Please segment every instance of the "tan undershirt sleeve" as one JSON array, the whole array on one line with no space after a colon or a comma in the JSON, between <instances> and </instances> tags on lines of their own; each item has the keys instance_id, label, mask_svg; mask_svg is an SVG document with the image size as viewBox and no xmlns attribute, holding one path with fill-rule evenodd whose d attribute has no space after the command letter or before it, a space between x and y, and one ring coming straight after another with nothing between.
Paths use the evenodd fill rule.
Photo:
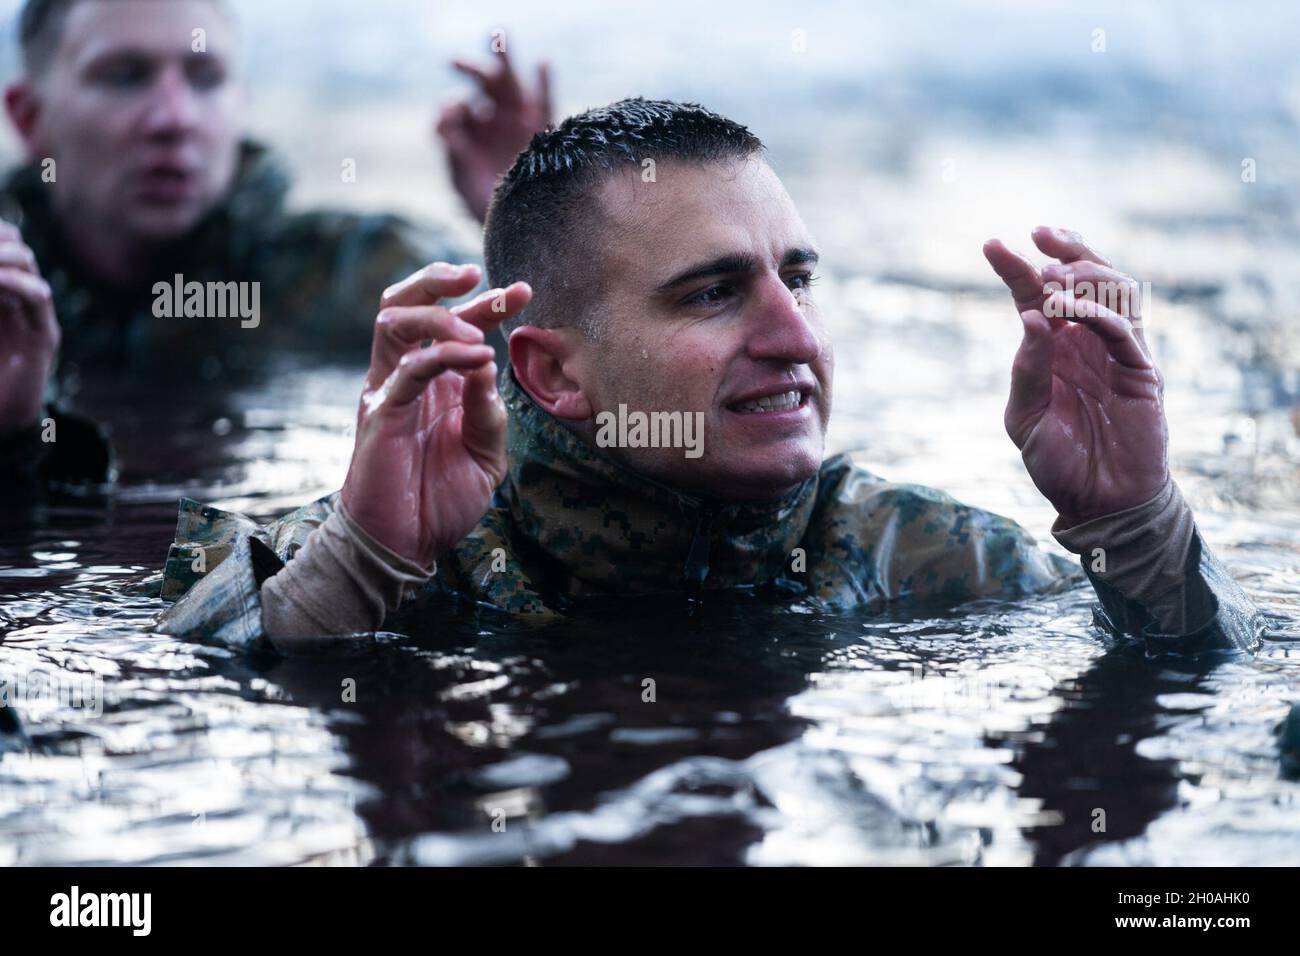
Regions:
<instances>
[{"instance_id":1,"label":"tan undershirt sleeve","mask_svg":"<svg viewBox=\"0 0 1300 956\"><path fill-rule=\"evenodd\" d=\"M1183 597L1186 561L1195 531L1194 515L1171 478L1154 499L1130 509L1101 517L1067 529L1052 528L1053 537L1067 550L1082 557L1089 568L1094 568L1099 548L1104 560L1104 570L1093 570L1094 574L1128 598L1144 606L1165 632L1172 634L1184 633L1189 626Z\"/></svg>"},{"instance_id":2,"label":"tan undershirt sleeve","mask_svg":"<svg viewBox=\"0 0 1300 956\"><path fill-rule=\"evenodd\" d=\"M398 607L406 590L424 584L437 568L428 569L400 556L372 538L352 520L340 500L327 520L310 535L296 556L263 584L261 591L263 627L274 644L297 643L307 639L369 632L379 628L387 614Z\"/></svg>"}]
</instances>

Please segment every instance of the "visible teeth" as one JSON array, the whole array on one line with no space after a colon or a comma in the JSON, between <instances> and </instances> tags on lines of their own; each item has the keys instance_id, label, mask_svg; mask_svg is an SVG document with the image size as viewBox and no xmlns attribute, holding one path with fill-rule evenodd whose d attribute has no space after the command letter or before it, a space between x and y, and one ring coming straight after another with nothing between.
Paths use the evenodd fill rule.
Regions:
<instances>
[{"instance_id":1,"label":"visible teeth","mask_svg":"<svg viewBox=\"0 0 1300 956\"><path fill-rule=\"evenodd\" d=\"M742 413L789 410L798 407L801 401L801 393L797 389L782 394L764 397L735 406L736 410Z\"/></svg>"}]
</instances>

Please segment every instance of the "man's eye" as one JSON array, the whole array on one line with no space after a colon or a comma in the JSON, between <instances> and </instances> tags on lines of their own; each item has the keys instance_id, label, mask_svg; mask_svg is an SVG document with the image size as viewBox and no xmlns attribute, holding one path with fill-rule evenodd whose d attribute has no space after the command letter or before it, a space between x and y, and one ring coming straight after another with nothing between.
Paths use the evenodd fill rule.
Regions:
<instances>
[{"instance_id":1,"label":"man's eye","mask_svg":"<svg viewBox=\"0 0 1300 956\"><path fill-rule=\"evenodd\" d=\"M226 72L222 64L211 58L205 58L200 60L192 61L187 65L186 70L187 77L191 85L196 89L205 90L217 88L225 82Z\"/></svg>"},{"instance_id":2,"label":"man's eye","mask_svg":"<svg viewBox=\"0 0 1300 956\"><path fill-rule=\"evenodd\" d=\"M714 285L693 296L686 300L686 305L699 305L703 306L718 305L727 300L733 295L733 291L726 285Z\"/></svg>"},{"instance_id":3,"label":"man's eye","mask_svg":"<svg viewBox=\"0 0 1300 956\"><path fill-rule=\"evenodd\" d=\"M811 273L798 273L787 278L787 284L793 291L810 290L817 281L818 277Z\"/></svg>"},{"instance_id":4,"label":"man's eye","mask_svg":"<svg viewBox=\"0 0 1300 956\"><path fill-rule=\"evenodd\" d=\"M148 63L136 60L124 60L106 65L98 71L96 78L100 84L113 89L126 90L147 86L153 73Z\"/></svg>"}]
</instances>

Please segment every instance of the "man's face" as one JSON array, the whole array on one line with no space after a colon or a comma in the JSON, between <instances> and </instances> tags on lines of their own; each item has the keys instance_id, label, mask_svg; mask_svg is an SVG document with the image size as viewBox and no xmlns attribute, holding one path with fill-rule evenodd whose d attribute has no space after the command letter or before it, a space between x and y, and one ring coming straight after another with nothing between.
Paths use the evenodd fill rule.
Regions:
<instances>
[{"instance_id":1,"label":"man's face","mask_svg":"<svg viewBox=\"0 0 1300 956\"><path fill-rule=\"evenodd\" d=\"M54 206L73 229L79 220L93 228L113 227L127 240L168 241L183 235L218 201L232 181L238 155L238 90L230 78L233 26L219 6L200 0L84 0L69 10L50 64L33 82L39 110L27 143L36 160L55 159ZM194 30L203 28L206 52L196 52Z\"/></svg>"},{"instance_id":2,"label":"man's face","mask_svg":"<svg viewBox=\"0 0 1300 956\"><path fill-rule=\"evenodd\" d=\"M660 163L655 182L643 182L639 171L616 175L604 184L599 198L603 211L600 313L592 316L596 341L580 343L575 368L595 412L627 410L703 412L703 456L688 459L681 448L610 448L606 450L639 472L674 486L733 501L778 497L815 473L820 465L831 404L832 350L809 289L816 258L810 235L778 177L757 157L717 164Z\"/></svg>"}]
</instances>

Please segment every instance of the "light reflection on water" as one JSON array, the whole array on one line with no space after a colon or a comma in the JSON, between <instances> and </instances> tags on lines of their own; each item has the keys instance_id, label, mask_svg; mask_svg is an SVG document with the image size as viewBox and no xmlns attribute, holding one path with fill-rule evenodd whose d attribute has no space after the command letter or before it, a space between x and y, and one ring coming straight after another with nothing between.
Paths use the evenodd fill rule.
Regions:
<instances>
[{"instance_id":1,"label":"light reflection on water","mask_svg":"<svg viewBox=\"0 0 1300 956\"><path fill-rule=\"evenodd\" d=\"M319 659L259 661L140 632L158 607L117 588L160 566L181 490L266 515L336 485L346 465L354 370L292 375L276 389L249 389L223 413L234 422L194 484L134 488L110 502L49 506L0 545L0 675L73 674L102 683L102 716L46 698L17 709L23 727L0 726L0 863L304 863L681 862L978 864L1156 862L1288 862L1296 858L1296 783L1280 779L1274 728L1300 694L1296 652L1279 640L1256 659L1155 663L1090 631L1086 590L1017 606L981 605L963 614L867 618L764 609L742 599L577 620L550 634L524 634L485 618L436 637L385 640L371 649ZM866 404L867 463L886 474L933 470L932 482L1005 509L1042 536L1050 519L1002 448L966 435L959 461L949 460L943 439L967 426L967 408L896 395ZM1197 504L1206 533L1267 610L1296 617L1297 520L1245 509L1217 474L1185 473L1184 485L1224 491ZM971 399L978 418L1001 399L989 393ZM656 679L657 703L642 702L642 679ZM148 434L153 447L171 433L160 419ZM356 680L357 703L342 702L344 679ZM1107 831L1093 832L1095 810L1106 811ZM268 446L278 452L274 468L259 463Z\"/></svg>"}]
</instances>

